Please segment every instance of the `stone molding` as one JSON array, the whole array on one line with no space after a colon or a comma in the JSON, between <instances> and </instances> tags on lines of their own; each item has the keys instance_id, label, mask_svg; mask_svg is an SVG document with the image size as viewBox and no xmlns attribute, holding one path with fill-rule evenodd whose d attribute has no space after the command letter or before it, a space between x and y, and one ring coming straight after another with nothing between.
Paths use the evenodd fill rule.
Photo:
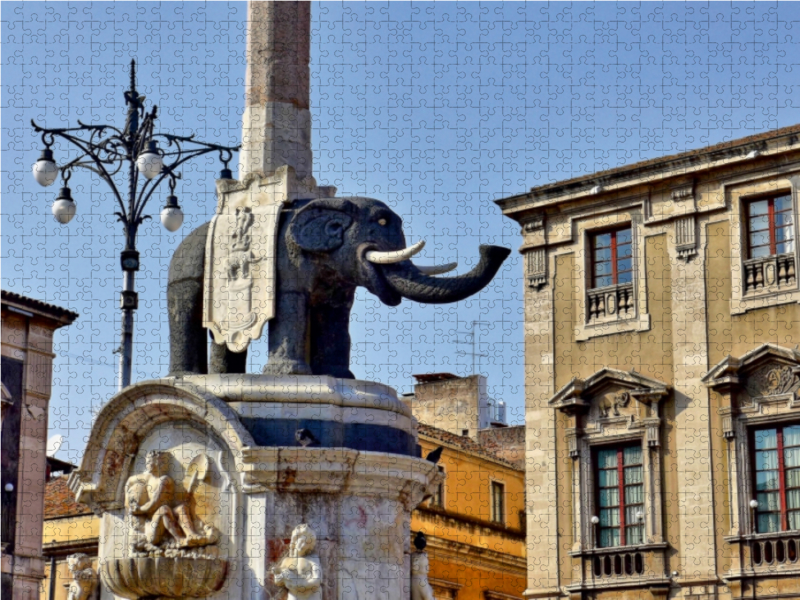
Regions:
<instances>
[{"instance_id":1,"label":"stone molding","mask_svg":"<svg viewBox=\"0 0 800 600\"><path fill-rule=\"evenodd\" d=\"M473 546L465 543L449 540L433 535L426 535L429 555L435 556L437 560L444 560L468 567L490 568L498 572L512 574L521 578L526 577L526 559L522 557L511 557L507 554L503 554L487 548Z\"/></svg>"},{"instance_id":2,"label":"stone molding","mask_svg":"<svg viewBox=\"0 0 800 600\"><path fill-rule=\"evenodd\" d=\"M401 501L408 510L413 510L429 495L438 481L438 469L436 464L417 458L378 452L366 452L337 448L262 448L246 449L243 454L242 481L245 493L256 493L268 491L311 493L348 494Z\"/></svg>"}]
</instances>

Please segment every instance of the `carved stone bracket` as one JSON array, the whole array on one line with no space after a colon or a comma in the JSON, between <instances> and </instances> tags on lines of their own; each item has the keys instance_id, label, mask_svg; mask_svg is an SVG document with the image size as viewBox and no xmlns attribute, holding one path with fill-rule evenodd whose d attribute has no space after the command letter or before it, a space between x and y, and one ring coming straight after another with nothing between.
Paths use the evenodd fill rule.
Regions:
<instances>
[{"instance_id":1,"label":"carved stone bracket","mask_svg":"<svg viewBox=\"0 0 800 600\"><path fill-rule=\"evenodd\" d=\"M694 181L689 181L672 188L670 194L671 201L677 202L685 200L694 199Z\"/></svg>"},{"instance_id":2,"label":"carved stone bracket","mask_svg":"<svg viewBox=\"0 0 800 600\"><path fill-rule=\"evenodd\" d=\"M526 277L528 285L530 288L540 289L547 284L547 252L545 248L536 248L525 252Z\"/></svg>"},{"instance_id":3,"label":"carved stone bracket","mask_svg":"<svg viewBox=\"0 0 800 600\"><path fill-rule=\"evenodd\" d=\"M695 216L687 216L679 218L675 222L675 229L676 249L678 257L688 261L698 253L697 245L696 226Z\"/></svg>"}]
</instances>

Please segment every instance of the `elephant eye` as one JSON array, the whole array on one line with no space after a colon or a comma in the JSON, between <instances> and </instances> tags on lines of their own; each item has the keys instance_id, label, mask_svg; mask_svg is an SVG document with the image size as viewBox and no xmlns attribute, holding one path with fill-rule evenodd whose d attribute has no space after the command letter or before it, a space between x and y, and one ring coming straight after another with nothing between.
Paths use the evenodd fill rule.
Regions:
<instances>
[{"instance_id":1,"label":"elephant eye","mask_svg":"<svg viewBox=\"0 0 800 600\"><path fill-rule=\"evenodd\" d=\"M384 218L382 218L378 220L378 224L382 226L386 226L387 224L387 220Z\"/></svg>"}]
</instances>

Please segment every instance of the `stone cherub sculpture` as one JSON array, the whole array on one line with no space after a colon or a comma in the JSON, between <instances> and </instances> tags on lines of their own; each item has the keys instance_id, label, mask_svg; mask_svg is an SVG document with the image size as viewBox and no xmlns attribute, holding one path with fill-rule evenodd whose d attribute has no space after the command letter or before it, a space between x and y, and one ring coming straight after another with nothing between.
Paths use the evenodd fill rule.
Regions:
<instances>
[{"instance_id":1,"label":"stone cherub sculpture","mask_svg":"<svg viewBox=\"0 0 800 600\"><path fill-rule=\"evenodd\" d=\"M322 600L322 572L319 557L314 551L316 546L316 536L313 530L305 524L300 524L293 530L288 556L278 561L271 569L275 584L286 588L288 592L288 600Z\"/></svg>"},{"instance_id":2,"label":"stone cherub sculpture","mask_svg":"<svg viewBox=\"0 0 800 600\"><path fill-rule=\"evenodd\" d=\"M417 550L411 554L411 600L434 600L434 596L432 588L428 580L429 562L427 554L424 550L427 544L427 540L422 532L418 532L414 540L414 545Z\"/></svg>"},{"instance_id":3,"label":"stone cherub sculpture","mask_svg":"<svg viewBox=\"0 0 800 600\"><path fill-rule=\"evenodd\" d=\"M68 586L67 600L88 600L94 590L98 580L98 577L92 565L92 559L87 555L82 553L78 553L67 556L67 563L72 579Z\"/></svg>"},{"instance_id":4,"label":"stone cherub sculpture","mask_svg":"<svg viewBox=\"0 0 800 600\"><path fill-rule=\"evenodd\" d=\"M208 469L208 457L203 454L195 458L187 469L188 482L185 486L185 498L177 500L174 480L167 474L169 465L169 453L152 451L146 454L146 471L128 478L125 487L125 502L128 521L131 556L179 556L187 553L187 549L212 545L220 539L218 530L196 518L191 508L190 502L196 481L205 479Z\"/></svg>"}]
</instances>

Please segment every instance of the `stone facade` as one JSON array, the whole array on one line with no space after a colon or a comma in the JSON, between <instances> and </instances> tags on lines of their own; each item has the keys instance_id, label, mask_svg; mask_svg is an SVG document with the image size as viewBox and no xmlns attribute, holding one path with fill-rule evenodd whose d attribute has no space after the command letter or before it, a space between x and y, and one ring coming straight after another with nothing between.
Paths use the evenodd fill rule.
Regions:
<instances>
[{"instance_id":1,"label":"stone facade","mask_svg":"<svg viewBox=\"0 0 800 600\"><path fill-rule=\"evenodd\" d=\"M46 468L46 442L52 375L54 331L73 322L78 315L62 308L2 290L2 386L4 398L8 403L3 412L2 431L2 574L2 596L11 600L29 600L38 596L40 583L44 577L44 563L42 555L42 521Z\"/></svg>"},{"instance_id":2,"label":"stone facade","mask_svg":"<svg viewBox=\"0 0 800 600\"><path fill-rule=\"evenodd\" d=\"M521 224L525 290L528 598L800 598L798 544L791 526L769 533L757 529L750 501L762 496L754 488L754 432L799 424L796 375L800 289L796 278L800 168L799 125L698 150L538 187L527 193L497 201L506 215ZM598 464L615 449L637 457L642 502L636 504L629 537L622 545L602 515ZM761 202L785 211L771 223L772 252L755 252L762 223L751 216ZM794 242L775 251L775 237L786 236ZM617 255L617 235L626 250Z\"/></svg>"}]
</instances>

